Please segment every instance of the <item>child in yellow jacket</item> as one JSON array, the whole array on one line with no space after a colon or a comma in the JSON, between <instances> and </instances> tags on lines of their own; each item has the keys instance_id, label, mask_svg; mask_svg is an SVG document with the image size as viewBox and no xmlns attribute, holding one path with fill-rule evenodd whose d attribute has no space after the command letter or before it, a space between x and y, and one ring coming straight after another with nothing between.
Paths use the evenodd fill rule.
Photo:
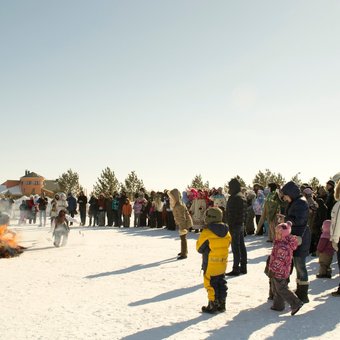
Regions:
<instances>
[{"instance_id":1,"label":"child in yellow jacket","mask_svg":"<svg viewBox=\"0 0 340 340\"><path fill-rule=\"evenodd\" d=\"M222 222L223 216L222 210L216 207L206 209L205 218L205 227L201 233L197 241L196 246L197 251L202 254L202 267L204 274L204 287L206 288L208 295L208 305L202 307L202 312L208 313L223 312L225 311L225 304L227 293L227 286L225 278L225 273L227 265L229 245L230 245L231 239L228 226Z\"/></svg>"}]
</instances>

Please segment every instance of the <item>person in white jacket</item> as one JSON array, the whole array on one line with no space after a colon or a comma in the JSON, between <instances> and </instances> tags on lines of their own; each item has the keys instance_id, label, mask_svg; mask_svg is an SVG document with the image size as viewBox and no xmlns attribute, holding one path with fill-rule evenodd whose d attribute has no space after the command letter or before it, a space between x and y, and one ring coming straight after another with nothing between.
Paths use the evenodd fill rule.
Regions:
<instances>
[{"instance_id":1,"label":"person in white jacket","mask_svg":"<svg viewBox=\"0 0 340 340\"><path fill-rule=\"evenodd\" d=\"M332 209L331 214L331 218L330 239L331 241L334 249L336 250L337 254L337 258L339 270L339 274L340 272L340 179L338 179L338 180L335 187L334 193L334 197L337 202L335 204ZM338 288L335 292L331 292L333 296L339 296L340 298L340 282Z\"/></svg>"}]
</instances>

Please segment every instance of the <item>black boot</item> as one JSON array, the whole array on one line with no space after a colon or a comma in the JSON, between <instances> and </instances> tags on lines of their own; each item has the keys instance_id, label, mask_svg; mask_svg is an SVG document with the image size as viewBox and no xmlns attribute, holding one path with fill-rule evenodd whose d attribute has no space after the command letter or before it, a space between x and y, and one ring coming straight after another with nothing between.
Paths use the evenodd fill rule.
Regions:
<instances>
[{"instance_id":1,"label":"black boot","mask_svg":"<svg viewBox=\"0 0 340 340\"><path fill-rule=\"evenodd\" d=\"M202 306L202 309L201 309L203 313L207 313L212 314L216 313L218 310L218 305L217 301L209 301L207 306Z\"/></svg>"},{"instance_id":2,"label":"black boot","mask_svg":"<svg viewBox=\"0 0 340 340\"><path fill-rule=\"evenodd\" d=\"M219 312L225 312L226 310L226 300L224 299L222 299L218 301L218 305L217 310Z\"/></svg>"},{"instance_id":3,"label":"black boot","mask_svg":"<svg viewBox=\"0 0 340 340\"><path fill-rule=\"evenodd\" d=\"M302 284L301 285L302 281L299 281L301 282L297 284L297 289L295 293L300 300L304 303L308 303L309 301L308 294L308 290L309 286L308 283Z\"/></svg>"}]
</instances>

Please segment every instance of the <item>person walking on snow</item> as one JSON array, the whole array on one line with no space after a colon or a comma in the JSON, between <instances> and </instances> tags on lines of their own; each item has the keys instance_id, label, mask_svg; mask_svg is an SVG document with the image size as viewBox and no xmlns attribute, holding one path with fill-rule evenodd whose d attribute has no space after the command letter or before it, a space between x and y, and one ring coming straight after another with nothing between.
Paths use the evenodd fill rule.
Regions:
<instances>
[{"instance_id":1,"label":"person walking on snow","mask_svg":"<svg viewBox=\"0 0 340 340\"><path fill-rule=\"evenodd\" d=\"M292 224L289 220L288 222L279 224L275 229L275 237L269 263L269 275L273 292L273 304L271 309L277 311L283 311L285 307L285 300L291 305L291 315L295 315L303 305L303 303L288 287L288 279L290 275L293 252L298 246L298 237L291 235L291 228Z\"/></svg>"}]
</instances>

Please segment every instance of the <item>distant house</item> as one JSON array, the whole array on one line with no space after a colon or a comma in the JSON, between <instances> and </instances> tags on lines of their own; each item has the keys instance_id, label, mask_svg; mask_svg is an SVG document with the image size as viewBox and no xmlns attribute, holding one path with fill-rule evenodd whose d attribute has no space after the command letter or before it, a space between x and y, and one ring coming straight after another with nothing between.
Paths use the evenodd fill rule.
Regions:
<instances>
[{"instance_id":1,"label":"distant house","mask_svg":"<svg viewBox=\"0 0 340 340\"><path fill-rule=\"evenodd\" d=\"M39 196L43 192L48 196L53 197L54 193L59 191L59 187L57 181L53 180L47 180L42 176L34 172L30 172L29 170L25 170L25 175L20 178L20 180L8 180L0 185L0 194L8 196L20 197L24 195L26 196L38 194Z\"/></svg>"}]
</instances>

